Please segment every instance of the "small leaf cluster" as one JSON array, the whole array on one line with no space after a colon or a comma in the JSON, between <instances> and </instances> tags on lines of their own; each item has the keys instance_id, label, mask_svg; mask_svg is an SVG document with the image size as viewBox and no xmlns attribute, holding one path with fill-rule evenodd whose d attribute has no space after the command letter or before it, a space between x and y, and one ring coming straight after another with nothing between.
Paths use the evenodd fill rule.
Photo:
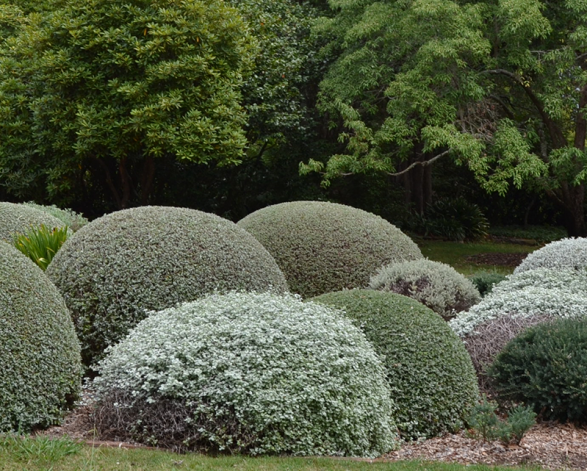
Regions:
<instances>
[{"instance_id":1,"label":"small leaf cluster","mask_svg":"<svg viewBox=\"0 0 587 471\"><path fill-rule=\"evenodd\" d=\"M16 248L39 266L43 270L45 270L68 237L68 227L49 229L44 224L37 228L32 227L27 233L15 236L13 243Z\"/></svg>"},{"instance_id":2,"label":"small leaf cluster","mask_svg":"<svg viewBox=\"0 0 587 471\"><path fill-rule=\"evenodd\" d=\"M46 427L58 423L80 392L82 367L80 356L80 348L69 312L60 294L39 268L9 244L0 241L0 343L3 352L0 356L0 432L13 431L28 433L33 429Z\"/></svg>"},{"instance_id":3,"label":"small leaf cluster","mask_svg":"<svg viewBox=\"0 0 587 471\"><path fill-rule=\"evenodd\" d=\"M423 258L416 244L396 227L376 215L344 205L317 201L297 201L266 207L251 214L239 221L238 225L252 234L273 256L286 277L291 291L307 297L348 288L362 288L367 286L370 277L381 265Z\"/></svg>"},{"instance_id":4,"label":"small leaf cluster","mask_svg":"<svg viewBox=\"0 0 587 471\"><path fill-rule=\"evenodd\" d=\"M264 291L272 289L281 292L288 290L285 278L269 253L249 234L231 222L214 215L183 208L147 206L112 213L95 220L75 233L55 256L46 273L63 295L70 310L82 347L82 357L85 364L90 365L100 358L104 349L122 339L130 329L146 316L146 310L164 309L180 302L190 301L214 291L223 292L236 289Z\"/></svg>"},{"instance_id":5,"label":"small leaf cluster","mask_svg":"<svg viewBox=\"0 0 587 471\"><path fill-rule=\"evenodd\" d=\"M530 253L514 271L515 274L541 267L556 269L570 269L581 270L587 268L587 238L566 238L549 243L540 249Z\"/></svg>"},{"instance_id":6,"label":"small leaf cluster","mask_svg":"<svg viewBox=\"0 0 587 471\"><path fill-rule=\"evenodd\" d=\"M469 279L477 289L482 297L492 292L493 288L499 283L503 281L507 277L499 273L489 272L479 272L468 277Z\"/></svg>"},{"instance_id":7,"label":"small leaf cluster","mask_svg":"<svg viewBox=\"0 0 587 471\"><path fill-rule=\"evenodd\" d=\"M98 366L100 374L94 381L99 400L99 429L103 423L115 435L144 442L187 450L207 450L233 453L360 456L377 456L395 447L397 438L392 416L393 404L380 360L362 332L336 310L314 303L303 303L298 296L233 292L223 295L211 295L193 302L151 314L130 332L128 337L110 349L108 355ZM177 418L169 424L170 414Z\"/></svg>"},{"instance_id":8,"label":"small leaf cluster","mask_svg":"<svg viewBox=\"0 0 587 471\"><path fill-rule=\"evenodd\" d=\"M481 300L481 296L473 284L465 277L449 265L425 259L417 260L391 264L379 269L377 273L370 279L369 288L382 291L390 291L410 297L422 303L446 319L453 317L458 312L468 309Z\"/></svg>"},{"instance_id":9,"label":"small leaf cluster","mask_svg":"<svg viewBox=\"0 0 587 471\"><path fill-rule=\"evenodd\" d=\"M477 379L469 356L462 342L451 330L443 319L427 307L414 300L398 294L369 290L348 290L321 295L312 300L340 309L360 327L383 360L388 380L397 409L394 416L403 439L417 439L456 431L462 426L468 412L477 401L478 395Z\"/></svg>"},{"instance_id":10,"label":"small leaf cluster","mask_svg":"<svg viewBox=\"0 0 587 471\"><path fill-rule=\"evenodd\" d=\"M500 400L523 402L545 418L580 423L587 422L587 343L587 318L559 319L529 328L509 343L498 356L487 372L492 379Z\"/></svg>"},{"instance_id":11,"label":"small leaf cluster","mask_svg":"<svg viewBox=\"0 0 587 471\"><path fill-rule=\"evenodd\" d=\"M58 228L62 228L67 225L59 219L41 210L24 205L6 202L0 202L0 240L11 243L16 235L23 234L33 228L37 228L44 224L48 229Z\"/></svg>"}]
</instances>

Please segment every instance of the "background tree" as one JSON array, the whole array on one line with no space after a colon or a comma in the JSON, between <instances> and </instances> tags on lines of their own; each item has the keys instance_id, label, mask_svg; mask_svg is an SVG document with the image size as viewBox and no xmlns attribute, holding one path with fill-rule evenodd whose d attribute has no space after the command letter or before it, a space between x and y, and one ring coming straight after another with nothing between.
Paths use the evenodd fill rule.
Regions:
<instances>
[{"instance_id":1,"label":"background tree","mask_svg":"<svg viewBox=\"0 0 587 471\"><path fill-rule=\"evenodd\" d=\"M129 2L92 0L86 2L71 2L48 13L22 16L16 33L6 38L0 50L0 112L2 116L0 150L1 183L15 196L46 193L52 201L67 205L84 195L115 202L115 208L149 203L158 161L180 160L223 165L239 162L246 144L245 128L246 118L241 102L242 77L251 67L257 45L236 10L217 0L190 0L179 3L169 0L154 3L143 0Z\"/></svg>"}]
</instances>

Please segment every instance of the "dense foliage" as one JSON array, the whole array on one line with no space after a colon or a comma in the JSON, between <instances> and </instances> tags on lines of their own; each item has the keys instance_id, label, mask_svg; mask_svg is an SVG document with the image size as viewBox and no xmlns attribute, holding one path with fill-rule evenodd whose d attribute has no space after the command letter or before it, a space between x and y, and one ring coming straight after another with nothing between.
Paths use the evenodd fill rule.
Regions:
<instances>
[{"instance_id":1,"label":"dense foliage","mask_svg":"<svg viewBox=\"0 0 587 471\"><path fill-rule=\"evenodd\" d=\"M24 205L5 202L0 202L0 240L12 243L15 235L24 234L31 230L31 228L37 228L43 225L51 229L58 227L61 228L66 225L62 221L51 215L41 210Z\"/></svg>"},{"instance_id":2,"label":"dense foliage","mask_svg":"<svg viewBox=\"0 0 587 471\"><path fill-rule=\"evenodd\" d=\"M573 269L578 270L587 269L587 238L567 238L552 242L541 248L529 254L514 271L515 274L541 267L555 269Z\"/></svg>"},{"instance_id":3,"label":"dense foliage","mask_svg":"<svg viewBox=\"0 0 587 471\"><path fill-rule=\"evenodd\" d=\"M370 279L369 288L382 291L389 291L410 297L422 303L446 319L454 317L456 313L468 309L481 300L481 296L473 284L466 278L449 265L425 259L391 264L379 269L377 273Z\"/></svg>"},{"instance_id":4,"label":"dense foliage","mask_svg":"<svg viewBox=\"0 0 587 471\"><path fill-rule=\"evenodd\" d=\"M127 338L113 348L99 366L100 376L94 381L99 398L97 425L102 431L143 442L182 449L258 454L377 456L393 448L396 443L396 433L392 418L392 403L381 362L362 333L335 310L287 295L230 293L225 295L213 295L150 315L133 330Z\"/></svg>"},{"instance_id":5,"label":"dense foliage","mask_svg":"<svg viewBox=\"0 0 587 471\"><path fill-rule=\"evenodd\" d=\"M24 203L24 205L41 210L49 214L62 221L63 224L68 226L74 232L88 223L88 219L72 210L67 208L66 209L62 209L54 205L42 205L31 202Z\"/></svg>"},{"instance_id":6,"label":"dense foliage","mask_svg":"<svg viewBox=\"0 0 587 471\"><path fill-rule=\"evenodd\" d=\"M254 212L238 222L239 226L251 233L273 256L287 278L290 289L304 297L309 297L346 288L362 288L367 286L370 276L381 266L390 263L422 258L421 252L414 242L393 225L379 217L358 209L338 204L314 201L300 201L270 206Z\"/></svg>"},{"instance_id":7,"label":"dense foliage","mask_svg":"<svg viewBox=\"0 0 587 471\"><path fill-rule=\"evenodd\" d=\"M506 275L494 272L478 272L468 277L469 279L477 289L482 297L486 296L487 294L491 293L495 286L506 278Z\"/></svg>"},{"instance_id":8,"label":"dense foliage","mask_svg":"<svg viewBox=\"0 0 587 471\"><path fill-rule=\"evenodd\" d=\"M0 343L2 350L0 357L0 432L13 431L26 432L58 423L66 409L73 406L73 402L80 392L82 368L80 358L80 348L67 307L59 293L39 268L13 247L0 241Z\"/></svg>"},{"instance_id":9,"label":"dense foliage","mask_svg":"<svg viewBox=\"0 0 587 471\"><path fill-rule=\"evenodd\" d=\"M44 271L52 260L55 255L69 236L68 227L48 229L44 224L37 228L33 227L24 234L15 236L13 243L16 248L39 266Z\"/></svg>"},{"instance_id":10,"label":"dense foliage","mask_svg":"<svg viewBox=\"0 0 587 471\"><path fill-rule=\"evenodd\" d=\"M476 376L470 359L461 341L450 329L440 316L416 301L401 295L370 290L348 290L322 295L312 300L341 309L361 327L379 355L383 358L388 380L397 409L395 416L402 437L408 439L432 436L459 429L470 409L477 401L478 392Z\"/></svg>"},{"instance_id":11,"label":"dense foliage","mask_svg":"<svg viewBox=\"0 0 587 471\"><path fill-rule=\"evenodd\" d=\"M505 400L520 401L530 406L544 418L583 423L587 421L587 384L585 380L587 365L587 318L558 320L530 328L509 343L499 355L489 370L489 374L494 380L500 399Z\"/></svg>"},{"instance_id":12,"label":"dense foliage","mask_svg":"<svg viewBox=\"0 0 587 471\"><path fill-rule=\"evenodd\" d=\"M61 292L73 316L75 326L82 345L82 357L85 364L89 365L101 357L104 348L121 340L146 314L145 310L165 309L181 302L190 301L214 291L222 292L236 289L264 291L272 289L279 292L287 291L287 286L283 275L268 252L249 234L234 224L217 216L190 209L148 206L115 212L93 221L76 232L55 256L46 273Z\"/></svg>"},{"instance_id":13,"label":"dense foliage","mask_svg":"<svg viewBox=\"0 0 587 471\"><path fill-rule=\"evenodd\" d=\"M525 271L520 271L508 276L493 288L494 293L499 293L524 289L528 287L538 287L546 289L554 289L566 291L577 294L583 294L587 285L587 269L581 269L577 270L569 267L557 267L555 268L541 267Z\"/></svg>"}]
</instances>

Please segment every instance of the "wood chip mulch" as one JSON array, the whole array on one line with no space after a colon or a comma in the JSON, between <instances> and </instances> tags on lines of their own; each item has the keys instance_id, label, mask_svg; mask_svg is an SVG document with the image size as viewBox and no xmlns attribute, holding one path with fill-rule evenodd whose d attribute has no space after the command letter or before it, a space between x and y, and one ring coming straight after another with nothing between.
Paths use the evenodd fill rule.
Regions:
<instances>
[{"instance_id":1,"label":"wood chip mulch","mask_svg":"<svg viewBox=\"0 0 587 471\"><path fill-rule=\"evenodd\" d=\"M527 257L528 253L499 253L482 253L473 255L466 257L466 260L471 263L479 265L489 265L513 267L517 266Z\"/></svg>"}]
</instances>

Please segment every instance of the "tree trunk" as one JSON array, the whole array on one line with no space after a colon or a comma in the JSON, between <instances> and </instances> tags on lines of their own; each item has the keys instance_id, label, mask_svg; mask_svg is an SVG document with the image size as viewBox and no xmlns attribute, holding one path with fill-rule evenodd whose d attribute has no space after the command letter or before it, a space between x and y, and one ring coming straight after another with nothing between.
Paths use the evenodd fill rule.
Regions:
<instances>
[{"instance_id":1,"label":"tree trunk","mask_svg":"<svg viewBox=\"0 0 587 471\"><path fill-rule=\"evenodd\" d=\"M570 188L563 188L562 198L556 198L561 208L564 212L564 225L570 237L583 237L587 236L587 229L585 219L585 211L584 207L585 193L585 188L584 183Z\"/></svg>"}]
</instances>

